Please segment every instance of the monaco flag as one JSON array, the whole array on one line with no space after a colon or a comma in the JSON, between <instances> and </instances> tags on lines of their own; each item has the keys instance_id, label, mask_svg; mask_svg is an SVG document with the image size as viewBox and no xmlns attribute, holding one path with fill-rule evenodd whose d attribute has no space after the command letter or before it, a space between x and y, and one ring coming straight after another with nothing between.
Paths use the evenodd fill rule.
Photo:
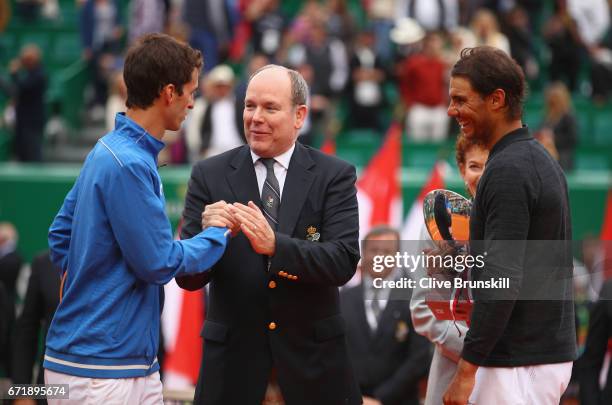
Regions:
<instances>
[{"instance_id":1,"label":"monaco flag","mask_svg":"<svg viewBox=\"0 0 612 405\"><path fill-rule=\"evenodd\" d=\"M423 202L426 195L432 190L445 188L445 176L450 167L446 161L438 161L434 166L430 174L428 179L422 188L417 198L414 202L404 222L401 232L402 240L419 240L421 230L424 223L423 212Z\"/></svg>"},{"instance_id":2,"label":"monaco flag","mask_svg":"<svg viewBox=\"0 0 612 405\"><path fill-rule=\"evenodd\" d=\"M402 197L399 176L401 165L401 126L397 123L393 123L388 130L385 140L382 146L366 167L357 183L357 194L359 209L360 241L364 237L372 226L383 224L399 227L401 223Z\"/></svg>"}]
</instances>

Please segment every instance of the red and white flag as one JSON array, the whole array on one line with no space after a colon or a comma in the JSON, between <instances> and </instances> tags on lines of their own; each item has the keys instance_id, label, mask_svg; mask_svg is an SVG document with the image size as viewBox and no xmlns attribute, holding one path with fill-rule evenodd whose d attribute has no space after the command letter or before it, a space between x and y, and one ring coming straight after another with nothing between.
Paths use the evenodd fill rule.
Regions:
<instances>
[{"instance_id":1,"label":"red and white flag","mask_svg":"<svg viewBox=\"0 0 612 405\"><path fill-rule=\"evenodd\" d=\"M366 167L356 185L359 211L360 241L364 237L372 226L383 224L397 227L401 226L402 210L402 196L400 182L401 156L401 126L397 123L393 123L388 130L384 143Z\"/></svg>"},{"instance_id":2,"label":"red and white flag","mask_svg":"<svg viewBox=\"0 0 612 405\"><path fill-rule=\"evenodd\" d=\"M438 189L443 189L446 187L445 182L445 176L449 169L449 164L445 161L438 161L434 166L430 174L428 179L422 188L418 196L414 202L405 220L401 230L401 234L402 240L418 240L420 237L420 233L424 222L423 211L423 202L426 195L431 191Z\"/></svg>"}]
</instances>

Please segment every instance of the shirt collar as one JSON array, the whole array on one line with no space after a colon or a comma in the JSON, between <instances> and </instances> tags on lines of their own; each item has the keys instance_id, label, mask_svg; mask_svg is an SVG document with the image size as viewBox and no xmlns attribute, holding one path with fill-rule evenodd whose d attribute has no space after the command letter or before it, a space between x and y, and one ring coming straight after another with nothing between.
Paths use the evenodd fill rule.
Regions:
<instances>
[{"instance_id":1,"label":"shirt collar","mask_svg":"<svg viewBox=\"0 0 612 405\"><path fill-rule=\"evenodd\" d=\"M295 148L295 142L290 148L290 149L283 153L279 155L274 157L275 161L279 163L285 170L288 170L290 161ZM253 163L255 164L261 157L254 153L253 150L250 150L251 155Z\"/></svg>"},{"instance_id":2,"label":"shirt collar","mask_svg":"<svg viewBox=\"0 0 612 405\"><path fill-rule=\"evenodd\" d=\"M488 159L490 161L495 154L499 153L511 144L517 142L521 141L530 140L534 138L530 135L528 127L525 125L522 127L517 129L510 132L504 136L494 145L490 151Z\"/></svg>"},{"instance_id":3,"label":"shirt collar","mask_svg":"<svg viewBox=\"0 0 612 405\"><path fill-rule=\"evenodd\" d=\"M388 288L378 288L374 287L373 282L373 278L368 274L362 273L362 280L364 291L364 299L372 300L374 297L375 292L378 300L388 300L390 293L391 289L387 287ZM394 277L391 275L384 280L394 280Z\"/></svg>"},{"instance_id":4,"label":"shirt collar","mask_svg":"<svg viewBox=\"0 0 612 405\"><path fill-rule=\"evenodd\" d=\"M157 156L160 151L165 147L165 143L157 139L150 134L138 124L127 116L124 112L116 113L115 124L115 129L121 131L122 135L125 135L150 153L154 156Z\"/></svg>"}]
</instances>

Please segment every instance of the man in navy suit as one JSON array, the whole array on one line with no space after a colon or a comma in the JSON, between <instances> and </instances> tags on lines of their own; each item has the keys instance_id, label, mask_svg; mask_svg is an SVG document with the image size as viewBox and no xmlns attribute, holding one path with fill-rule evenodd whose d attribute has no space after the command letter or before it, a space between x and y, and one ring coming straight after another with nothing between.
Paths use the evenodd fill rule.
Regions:
<instances>
[{"instance_id":1,"label":"man in navy suit","mask_svg":"<svg viewBox=\"0 0 612 405\"><path fill-rule=\"evenodd\" d=\"M245 99L244 126L248 144L197 163L193 169L185 202L183 238L188 238L206 228L211 215L223 215L233 229L243 231L231 240L224 255L207 276L177 279L180 286L192 290L209 283L208 315L202 331L205 347L195 399L195 404L246 404L277 403L312 405L361 404L361 396L350 365L346 345L344 320L340 312L338 287L346 283L354 274L359 257L358 244L358 216L355 183L356 175L352 165L295 142L308 112L306 104L307 86L300 73L275 65L268 65L255 72L250 78Z\"/></svg>"},{"instance_id":2,"label":"man in navy suit","mask_svg":"<svg viewBox=\"0 0 612 405\"><path fill-rule=\"evenodd\" d=\"M411 322L410 305L410 296L404 296L405 291L388 288L376 288L381 284L375 279L390 280L396 278L395 268L386 268L379 272L375 271L373 264L375 256L394 256L399 249L399 235L396 230L387 226L378 226L371 229L362 242L361 283L357 286L341 291L341 306L347 322L347 340L350 354L363 397L364 405L419 405L418 381L426 375L430 359L430 346L428 340L416 333Z\"/></svg>"}]
</instances>

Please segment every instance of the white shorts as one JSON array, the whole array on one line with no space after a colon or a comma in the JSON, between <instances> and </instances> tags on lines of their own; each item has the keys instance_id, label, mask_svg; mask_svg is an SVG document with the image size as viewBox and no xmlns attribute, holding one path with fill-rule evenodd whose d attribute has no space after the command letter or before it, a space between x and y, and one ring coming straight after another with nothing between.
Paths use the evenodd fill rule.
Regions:
<instances>
[{"instance_id":1,"label":"white shorts","mask_svg":"<svg viewBox=\"0 0 612 405\"><path fill-rule=\"evenodd\" d=\"M56 372L45 369L45 384L69 384L69 399L51 399L47 401L51 405L88 405L109 404L126 405L141 404L145 405L156 404L163 404L162 387L159 371L146 377L108 379L79 377Z\"/></svg>"},{"instance_id":2,"label":"white shorts","mask_svg":"<svg viewBox=\"0 0 612 405\"><path fill-rule=\"evenodd\" d=\"M476 374L476 382L468 404L479 405L558 405L561 397L568 386L572 370L572 362L518 367L479 367Z\"/></svg>"}]
</instances>

